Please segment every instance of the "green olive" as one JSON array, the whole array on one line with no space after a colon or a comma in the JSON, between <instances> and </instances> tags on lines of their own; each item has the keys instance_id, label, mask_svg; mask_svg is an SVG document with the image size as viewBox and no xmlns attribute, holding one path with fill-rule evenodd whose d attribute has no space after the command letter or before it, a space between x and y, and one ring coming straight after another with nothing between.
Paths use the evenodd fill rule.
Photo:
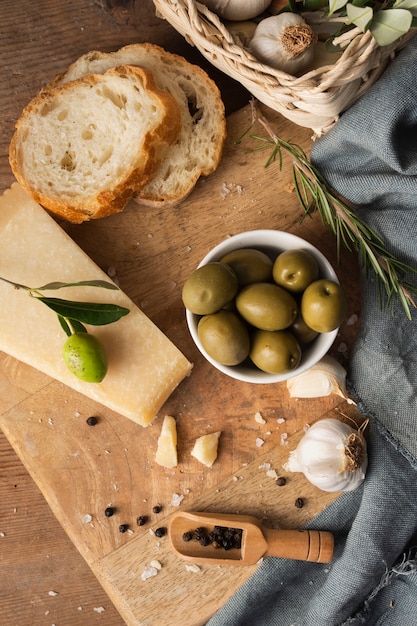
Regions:
<instances>
[{"instance_id":1,"label":"green olive","mask_svg":"<svg viewBox=\"0 0 417 626\"><path fill-rule=\"evenodd\" d=\"M301 314L300 309L295 320L288 330L294 334L299 343L304 345L311 342L317 337L319 333L308 326L305 322Z\"/></svg>"},{"instance_id":2,"label":"green olive","mask_svg":"<svg viewBox=\"0 0 417 626\"><path fill-rule=\"evenodd\" d=\"M300 346L292 333L286 330L276 331L272 331L256 330L252 336L251 349L249 354L250 358L257 367L263 371L273 374L283 374L296 368L300 362L302 353Z\"/></svg>"},{"instance_id":3,"label":"green olive","mask_svg":"<svg viewBox=\"0 0 417 626\"><path fill-rule=\"evenodd\" d=\"M260 250L248 248L242 248L230 252L223 257L220 261L231 266L238 278L240 287L257 282L267 282L272 280L272 269L273 263L271 258L266 254Z\"/></svg>"},{"instance_id":4,"label":"green olive","mask_svg":"<svg viewBox=\"0 0 417 626\"><path fill-rule=\"evenodd\" d=\"M304 291L308 285L319 278L319 266L314 256L308 251L301 249L290 249L279 254L273 265L273 278L276 283L294 293L300 293Z\"/></svg>"},{"instance_id":5,"label":"green olive","mask_svg":"<svg viewBox=\"0 0 417 626\"><path fill-rule=\"evenodd\" d=\"M301 301L301 313L306 324L314 330L320 333L324 333L329 332L338 328L346 316L348 306L346 296L340 284L332 280L326 279L320 279L310 284L303 293Z\"/></svg>"},{"instance_id":6,"label":"green olive","mask_svg":"<svg viewBox=\"0 0 417 626\"><path fill-rule=\"evenodd\" d=\"M101 382L104 378L107 372L107 356L103 344L94 336L86 332L73 334L67 338L63 348L63 358L69 370L82 380L86 382Z\"/></svg>"},{"instance_id":7,"label":"green olive","mask_svg":"<svg viewBox=\"0 0 417 626\"><path fill-rule=\"evenodd\" d=\"M236 298L236 306L239 313L245 320L256 328L271 331L284 329L290 326L295 320L297 313L297 304L293 296L287 291L276 284L261 282L248 285L239 292Z\"/></svg>"},{"instance_id":8,"label":"green olive","mask_svg":"<svg viewBox=\"0 0 417 626\"><path fill-rule=\"evenodd\" d=\"M199 315L205 315L213 313L219 310L232 301L238 290L238 280L236 275L230 266L219 262L211 262L196 269L189 277L184 284L182 292L182 298L184 306L193 313Z\"/></svg>"},{"instance_id":9,"label":"green olive","mask_svg":"<svg viewBox=\"0 0 417 626\"><path fill-rule=\"evenodd\" d=\"M227 310L222 310L213 314L202 317L199 322L197 332L202 345L208 354L216 361L221 364L231 366L239 364L246 359L249 353L250 345L250 339L248 330L242 320L232 312Z\"/></svg>"}]
</instances>

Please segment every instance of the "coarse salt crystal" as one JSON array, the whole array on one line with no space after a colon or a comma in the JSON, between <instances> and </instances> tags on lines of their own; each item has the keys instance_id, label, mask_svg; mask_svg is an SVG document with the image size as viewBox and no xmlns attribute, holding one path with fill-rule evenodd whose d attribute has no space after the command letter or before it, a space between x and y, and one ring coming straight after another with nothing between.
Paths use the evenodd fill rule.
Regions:
<instances>
[{"instance_id":1,"label":"coarse salt crystal","mask_svg":"<svg viewBox=\"0 0 417 626\"><path fill-rule=\"evenodd\" d=\"M272 469L273 470L268 470L266 473L267 476L272 478L277 479L278 477L277 473L276 471Z\"/></svg>"},{"instance_id":2,"label":"coarse salt crystal","mask_svg":"<svg viewBox=\"0 0 417 626\"><path fill-rule=\"evenodd\" d=\"M160 570L162 568L162 564L157 560L153 560L150 562L150 566L156 568L154 569Z\"/></svg>"},{"instance_id":3,"label":"coarse salt crystal","mask_svg":"<svg viewBox=\"0 0 417 626\"><path fill-rule=\"evenodd\" d=\"M265 424L266 422L266 421L262 416L262 415L258 410L255 415L255 421L261 424Z\"/></svg>"},{"instance_id":4,"label":"coarse salt crystal","mask_svg":"<svg viewBox=\"0 0 417 626\"><path fill-rule=\"evenodd\" d=\"M179 506L184 498L184 496L176 493L175 492L172 496L171 503L172 506Z\"/></svg>"},{"instance_id":5,"label":"coarse salt crystal","mask_svg":"<svg viewBox=\"0 0 417 626\"><path fill-rule=\"evenodd\" d=\"M145 581L146 580L158 574L158 569L149 565L150 566L145 566L144 570L141 575L141 580Z\"/></svg>"},{"instance_id":6,"label":"coarse salt crystal","mask_svg":"<svg viewBox=\"0 0 417 626\"><path fill-rule=\"evenodd\" d=\"M285 423L286 419L285 421L285 418L281 417L277 419L277 423L280 424Z\"/></svg>"},{"instance_id":7,"label":"coarse salt crystal","mask_svg":"<svg viewBox=\"0 0 417 626\"><path fill-rule=\"evenodd\" d=\"M256 446L259 447L263 446L264 444L264 440L260 438L256 438Z\"/></svg>"},{"instance_id":8,"label":"coarse salt crystal","mask_svg":"<svg viewBox=\"0 0 417 626\"><path fill-rule=\"evenodd\" d=\"M94 607L93 610L98 613L101 613L105 611L105 608L101 606L97 607Z\"/></svg>"},{"instance_id":9,"label":"coarse salt crystal","mask_svg":"<svg viewBox=\"0 0 417 626\"><path fill-rule=\"evenodd\" d=\"M265 470L269 470L271 468L271 464L267 462L264 463L258 466L258 469Z\"/></svg>"},{"instance_id":10,"label":"coarse salt crystal","mask_svg":"<svg viewBox=\"0 0 417 626\"><path fill-rule=\"evenodd\" d=\"M52 591L52 590L48 592L48 594L49 596L54 597L58 595L59 594L55 591Z\"/></svg>"},{"instance_id":11,"label":"coarse salt crystal","mask_svg":"<svg viewBox=\"0 0 417 626\"><path fill-rule=\"evenodd\" d=\"M194 564L190 565L186 565L186 571L187 571L191 572L196 573L201 571L201 569L198 565Z\"/></svg>"},{"instance_id":12,"label":"coarse salt crystal","mask_svg":"<svg viewBox=\"0 0 417 626\"><path fill-rule=\"evenodd\" d=\"M90 523L92 520L92 516L90 514L86 514L82 519L82 523L85 524Z\"/></svg>"}]
</instances>

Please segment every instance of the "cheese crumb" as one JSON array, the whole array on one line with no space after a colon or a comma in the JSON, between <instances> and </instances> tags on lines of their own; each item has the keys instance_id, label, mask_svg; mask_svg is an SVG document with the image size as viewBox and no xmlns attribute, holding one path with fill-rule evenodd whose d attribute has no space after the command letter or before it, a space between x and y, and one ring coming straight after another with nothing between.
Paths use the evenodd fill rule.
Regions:
<instances>
[{"instance_id":1,"label":"cheese crumb","mask_svg":"<svg viewBox=\"0 0 417 626\"><path fill-rule=\"evenodd\" d=\"M160 465L167 468L171 468L176 467L178 463L177 448L177 434L175 418L167 414L164 418L159 438L158 437L157 451L155 457L155 461Z\"/></svg>"},{"instance_id":2,"label":"cheese crumb","mask_svg":"<svg viewBox=\"0 0 417 626\"><path fill-rule=\"evenodd\" d=\"M217 432L201 436L196 441L191 453L197 460L208 467L211 467L217 458L219 439L222 431L217 431Z\"/></svg>"}]
</instances>

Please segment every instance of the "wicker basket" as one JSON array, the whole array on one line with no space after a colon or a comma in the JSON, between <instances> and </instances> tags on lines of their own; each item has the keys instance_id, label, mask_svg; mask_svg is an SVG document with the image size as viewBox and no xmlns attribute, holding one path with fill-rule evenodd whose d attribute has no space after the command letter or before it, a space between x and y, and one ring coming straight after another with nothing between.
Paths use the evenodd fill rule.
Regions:
<instances>
[{"instance_id":1,"label":"wicker basket","mask_svg":"<svg viewBox=\"0 0 417 626\"><path fill-rule=\"evenodd\" d=\"M211 64L242 84L254 97L298 125L312 129L316 138L333 126L342 112L348 108L377 80L397 51L404 47L415 32L410 32L400 40L388 46L379 47L369 32L363 34L358 27L343 34L334 42L343 48L343 52L333 64L314 69L298 77L293 76L259 63L251 53L240 44L219 18L203 5L193 0L153 0L158 15L168 21L189 43L197 48ZM320 31L320 23L329 26L329 20L320 11L303 15L313 28ZM333 22L340 22L343 18L332 18Z\"/></svg>"}]
</instances>

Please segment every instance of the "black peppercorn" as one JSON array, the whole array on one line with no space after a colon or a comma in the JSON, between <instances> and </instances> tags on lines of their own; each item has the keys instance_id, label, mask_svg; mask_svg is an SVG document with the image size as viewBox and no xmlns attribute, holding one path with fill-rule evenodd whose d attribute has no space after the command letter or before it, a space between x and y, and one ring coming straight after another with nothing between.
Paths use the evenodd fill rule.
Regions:
<instances>
[{"instance_id":1,"label":"black peppercorn","mask_svg":"<svg viewBox=\"0 0 417 626\"><path fill-rule=\"evenodd\" d=\"M276 481L276 483L278 486L282 486L286 485L286 478L284 477L278 477Z\"/></svg>"},{"instance_id":2,"label":"black peppercorn","mask_svg":"<svg viewBox=\"0 0 417 626\"><path fill-rule=\"evenodd\" d=\"M166 529L162 527L155 529L155 536L159 538L163 537L166 533Z\"/></svg>"},{"instance_id":3,"label":"black peppercorn","mask_svg":"<svg viewBox=\"0 0 417 626\"><path fill-rule=\"evenodd\" d=\"M114 512L115 512L114 508L109 506L105 509L104 513L106 517L110 517L113 516Z\"/></svg>"},{"instance_id":4,"label":"black peppercorn","mask_svg":"<svg viewBox=\"0 0 417 626\"><path fill-rule=\"evenodd\" d=\"M184 542L188 542L192 540L193 537L192 532L188 531L184 533L183 534L182 538Z\"/></svg>"},{"instance_id":5,"label":"black peppercorn","mask_svg":"<svg viewBox=\"0 0 417 626\"><path fill-rule=\"evenodd\" d=\"M89 416L86 421L87 425L91 426L95 426L98 422L98 418L94 416Z\"/></svg>"},{"instance_id":6,"label":"black peppercorn","mask_svg":"<svg viewBox=\"0 0 417 626\"><path fill-rule=\"evenodd\" d=\"M142 515L137 517L137 525L140 526L144 525L148 521L148 517L144 515Z\"/></svg>"},{"instance_id":7,"label":"black peppercorn","mask_svg":"<svg viewBox=\"0 0 417 626\"><path fill-rule=\"evenodd\" d=\"M162 508L163 507L159 504L157 505L155 505L152 510L153 512L153 513L157 514L161 512Z\"/></svg>"},{"instance_id":8,"label":"black peppercorn","mask_svg":"<svg viewBox=\"0 0 417 626\"><path fill-rule=\"evenodd\" d=\"M121 524L119 527L119 532L121 533L125 533L129 529L129 525L127 524Z\"/></svg>"},{"instance_id":9,"label":"black peppercorn","mask_svg":"<svg viewBox=\"0 0 417 626\"><path fill-rule=\"evenodd\" d=\"M303 508L304 504L304 500L300 497L295 500L295 506L298 508Z\"/></svg>"}]
</instances>

